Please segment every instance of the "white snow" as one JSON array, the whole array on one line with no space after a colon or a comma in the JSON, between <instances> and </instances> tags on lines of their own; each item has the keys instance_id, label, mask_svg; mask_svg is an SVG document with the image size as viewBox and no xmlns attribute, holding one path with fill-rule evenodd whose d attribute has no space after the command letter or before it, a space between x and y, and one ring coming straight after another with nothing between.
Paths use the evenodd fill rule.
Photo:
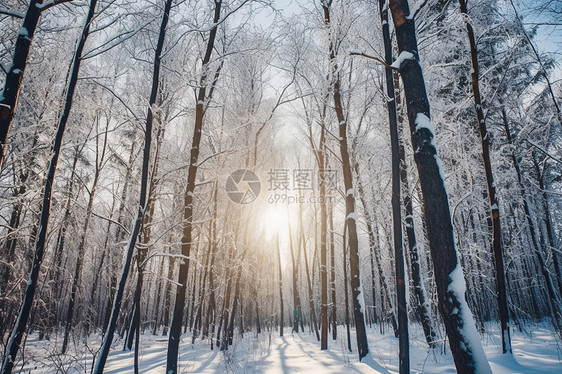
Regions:
<instances>
[{"instance_id":1,"label":"white snow","mask_svg":"<svg viewBox=\"0 0 562 374\"><path fill-rule=\"evenodd\" d=\"M1 67L4 72L7 73L12 69L13 65L13 63L11 62L6 62L2 64Z\"/></svg>"},{"instance_id":2,"label":"white snow","mask_svg":"<svg viewBox=\"0 0 562 374\"><path fill-rule=\"evenodd\" d=\"M399 69L402 63L406 60L412 60L414 59L414 55L410 52L406 51L402 51L398 57L391 65L392 68Z\"/></svg>"},{"instance_id":3,"label":"white snow","mask_svg":"<svg viewBox=\"0 0 562 374\"><path fill-rule=\"evenodd\" d=\"M346 195L347 196L352 195L353 197L354 193L354 190L355 189L351 188L347 190Z\"/></svg>"},{"instance_id":4,"label":"white snow","mask_svg":"<svg viewBox=\"0 0 562 374\"><path fill-rule=\"evenodd\" d=\"M349 214L346 218L346 220L351 219L355 221L357 221L358 216L357 215L355 212L353 212Z\"/></svg>"},{"instance_id":5,"label":"white snow","mask_svg":"<svg viewBox=\"0 0 562 374\"><path fill-rule=\"evenodd\" d=\"M417 113L415 121L416 128L415 126L416 131L422 128L428 129L432 134L432 136L435 132L433 124L430 118L423 113Z\"/></svg>"},{"instance_id":6,"label":"white snow","mask_svg":"<svg viewBox=\"0 0 562 374\"><path fill-rule=\"evenodd\" d=\"M427 1L425 0L419 0L411 7L410 12L410 14L405 18L410 19L414 19L415 16L418 11L424 6Z\"/></svg>"},{"instance_id":7,"label":"white snow","mask_svg":"<svg viewBox=\"0 0 562 374\"><path fill-rule=\"evenodd\" d=\"M461 333L470 346L464 348L468 348L473 354L477 367L477 372L481 374L488 373L492 373L488 361L481 344L479 335L476 329L476 323L465 299L466 285L463 272L460 263L457 258L457 267L448 275L451 281L448 287L448 291L454 294L456 298L460 303L459 312L463 321L465 321L465 325L461 329Z\"/></svg>"},{"instance_id":8,"label":"white snow","mask_svg":"<svg viewBox=\"0 0 562 374\"><path fill-rule=\"evenodd\" d=\"M308 333L290 334L286 333L284 338L278 336L278 331L271 330L271 340L267 331L256 337L255 332L246 332L243 339L236 333L234 345L227 351L210 350L208 340L198 340L192 346L190 334L183 335L180 346L179 367L181 373L263 373L270 374L299 372L316 374L333 373L398 373L398 341L389 330L386 335L380 334L378 326L367 327L370 353L360 364L357 355L355 331L351 330L352 352L348 352L345 326L339 326L337 341L328 341L328 350L322 352L314 335ZM517 330L512 331L513 355L501 355L501 338L496 323L486 325L487 334L481 339L487 344L485 348L492 369L495 374L529 373L538 374L562 373L562 366L558 350L559 344L547 323L525 326L523 334ZM82 339L77 339L77 345L71 345L68 355L59 355L62 336L51 337L50 341L40 341L34 332L26 341L26 363L22 371L37 374L55 373L59 367L69 374L89 372L92 356ZM411 372L439 374L456 372L448 346L443 354L442 339L438 344L442 346L429 352L420 324L410 323L410 350ZM139 358L141 374L161 374L165 369L167 342L164 336L142 335ZM105 374L131 373L133 365L133 351L122 351L122 341L116 339L106 365ZM87 339L89 348L94 349L99 346L99 337ZM19 361L14 372L22 369Z\"/></svg>"}]
</instances>

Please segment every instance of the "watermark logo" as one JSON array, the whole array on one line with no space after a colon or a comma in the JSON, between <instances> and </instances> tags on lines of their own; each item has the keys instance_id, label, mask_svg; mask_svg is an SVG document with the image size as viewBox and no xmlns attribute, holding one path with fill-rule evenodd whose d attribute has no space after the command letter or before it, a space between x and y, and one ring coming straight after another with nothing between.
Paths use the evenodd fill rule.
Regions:
<instances>
[{"instance_id":1,"label":"watermark logo","mask_svg":"<svg viewBox=\"0 0 562 374\"><path fill-rule=\"evenodd\" d=\"M261 190L261 183L259 177L252 171L245 169L239 169L230 174L225 183L225 189L228 197L234 202L238 204L249 204L256 200Z\"/></svg>"},{"instance_id":2,"label":"watermark logo","mask_svg":"<svg viewBox=\"0 0 562 374\"><path fill-rule=\"evenodd\" d=\"M287 169L283 168L277 169L271 168L268 173L267 188L268 196L265 196L265 201L270 204L304 204L331 203L335 202L335 194L337 190L337 171L333 169L316 170L312 169ZM246 169L239 169L229 175L225 184L225 188L228 198L238 204L249 204L256 201L262 188L261 180L253 171ZM319 195L322 190L323 195Z\"/></svg>"}]
</instances>

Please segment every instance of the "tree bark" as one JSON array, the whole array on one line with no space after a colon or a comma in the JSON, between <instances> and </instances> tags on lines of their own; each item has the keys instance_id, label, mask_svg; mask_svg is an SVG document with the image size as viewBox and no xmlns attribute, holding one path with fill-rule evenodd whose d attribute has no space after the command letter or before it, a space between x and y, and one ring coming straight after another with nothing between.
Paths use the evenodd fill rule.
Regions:
<instances>
[{"instance_id":1,"label":"tree bark","mask_svg":"<svg viewBox=\"0 0 562 374\"><path fill-rule=\"evenodd\" d=\"M397 299L398 330L399 340L399 372L402 374L410 373L408 320L407 311L404 255L400 195L400 164L398 124L393 73L390 64L392 64L392 49L388 19L388 7L386 7L386 0L379 0L379 7L385 55L385 61L387 65L385 69L387 104L390 131L391 149L392 181L392 188L391 201L393 221L393 236L395 272Z\"/></svg>"},{"instance_id":2,"label":"tree bark","mask_svg":"<svg viewBox=\"0 0 562 374\"><path fill-rule=\"evenodd\" d=\"M333 213L333 205L330 204L329 224L330 246L330 274L331 296L331 308L332 330L332 339L335 340L337 339L337 310L336 287L335 258L335 241L334 236Z\"/></svg>"},{"instance_id":3,"label":"tree bark","mask_svg":"<svg viewBox=\"0 0 562 374\"><path fill-rule=\"evenodd\" d=\"M431 121L429 103L419 59L414 17L411 15L407 0L390 0L390 7L395 27L399 54L398 60L400 73L403 82L415 161L418 169L423 196L429 244L435 271L435 278L438 294L439 306L449 339L450 348L458 371L465 373L489 373L491 370L478 337L474 321L465 299L466 286L456 247L447 192L435 143Z\"/></svg>"},{"instance_id":4,"label":"tree bark","mask_svg":"<svg viewBox=\"0 0 562 374\"><path fill-rule=\"evenodd\" d=\"M468 37L472 67L471 74L473 96L477 121L482 145L482 156L487 184L487 190L491 213L492 231L492 247L496 276L496 294L498 301L498 310L500 318L502 343L502 349L503 353L511 353L511 346L508 309L504 267L499 204L492 168L490 153L489 135L485 119L480 91L478 53L475 34L468 13L466 0L459 0L460 10L465 22L466 29Z\"/></svg>"},{"instance_id":5,"label":"tree bark","mask_svg":"<svg viewBox=\"0 0 562 374\"><path fill-rule=\"evenodd\" d=\"M409 187L407 169L405 150L403 141L401 141L399 146L400 160L401 165L400 176L402 184L403 194L403 204L406 216L404 220L409 251L410 265L414 292L418 302L417 309L418 318L420 319L426 340L430 348L436 348L437 333L434 328L431 316L431 311L424 284L421 267L414 223L413 212L412 198ZM401 97L398 92L399 82L399 75L394 73L394 86L397 93L395 97L398 111L398 123L403 124L403 116L401 110ZM403 140L403 133L401 135Z\"/></svg>"},{"instance_id":6,"label":"tree bark","mask_svg":"<svg viewBox=\"0 0 562 374\"><path fill-rule=\"evenodd\" d=\"M336 115L339 127L339 141L344 181L346 208L346 216L345 220L347 227L349 247L350 268L352 299L359 359L361 361L369 352L363 308L364 300L360 277L359 262L359 246L356 223L357 215L355 211L355 198L353 188L353 182L352 171L348 149L347 138L347 121L344 115L343 103L340 90L341 83L338 66L336 60L336 52L334 46L334 41L330 40L329 45L330 63L331 65L332 91ZM322 2L324 17L324 23L329 29L330 25L330 2Z\"/></svg>"},{"instance_id":7,"label":"tree bark","mask_svg":"<svg viewBox=\"0 0 562 374\"><path fill-rule=\"evenodd\" d=\"M281 338L283 335L284 318L283 295L282 272L281 262L280 249L279 238L277 235L276 246L277 251L278 273L278 280L279 294L280 298L279 305L280 318L279 323L279 331Z\"/></svg>"},{"instance_id":8,"label":"tree bark","mask_svg":"<svg viewBox=\"0 0 562 374\"><path fill-rule=\"evenodd\" d=\"M0 93L0 170L2 167L4 159L7 152L7 139L15 114L18 102L19 94L23 79L29 53L34 35L41 16L40 6L43 0L30 0L30 2L15 44L12 62L6 76L3 89Z\"/></svg>"},{"instance_id":9,"label":"tree bark","mask_svg":"<svg viewBox=\"0 0 562 374\"><path fill-rule=\"evenodd\" d=\"M302 221L302 208L303 207L299 206L299 230L298 234L299 248L299 252L302 248L305 264L305 269L307 281L308 294L309 298L309 307L311 315L311 321L317 340L320 341L320 335L318 330L318 326L315 307L314 298L314 294L312 286L309 264L308 263L308 258L304 236Z\"/></svg>"},{"instance_id":10,"label":"tree bark","mask_svg":"<svg viewBox=\"0 0 562 374\"><path fill-rule=\"evenodd\" d=\"M145 128L145 141L143 153L143 161L141 175L141 181L139 203L137 214L133 224L124 262L121 276L118 283L113 302L111 313L98 358L95 363L93 374L102 374L110 349L118 319L126 282L129 272L135 247L141 228L144 214L147 208L147 201L150 163L151 157L150 153L152 144L152 132L155 113L153 113L154 107L160 92L160 79L161 61L167 27L172 0L166 0L158 37L157 45L155 51L153 66L152 86L150 95Z\"/></svg>"},{"instance_id":11,"label":"tree bark","mask_svg":"<svg viewBox=\"0 0 562 374\"><path fill-rule=\"evenodd\" d=\"M176 296L170 329L170 334L168 343L167 362L166 374L178 374L177 362L181 332L181 325L183 318L185 303L186 285L188 277L189 259L192 244L193 206L193 201L198 164L199 153L205 112L205 103L208 98L206 93L207 85L208 68L213 50L218 27L218 23L220 16L222 1L215 1L215 5L213 21L214 25L211 30L209 36L204 57L202 63L202 72L198 90L195 117L194 133L192 139L186 191L184 201L184 227L182 237L182 255L187 257L180 262L178 277L178 285L176 288Z\"/></svg>"}]
</instances>

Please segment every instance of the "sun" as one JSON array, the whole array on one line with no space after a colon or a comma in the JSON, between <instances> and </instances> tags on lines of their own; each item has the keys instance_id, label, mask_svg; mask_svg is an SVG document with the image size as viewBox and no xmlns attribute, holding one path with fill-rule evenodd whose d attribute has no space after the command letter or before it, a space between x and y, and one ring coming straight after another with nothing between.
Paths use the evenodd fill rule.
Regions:
<instances>
[{"instance_id":1,"label":"sun","mask_svg":"<svg viewBox=\"0 0 562 374\"><path fill-rule=\"evenodd\" d=\"M265 207L260 215L260 226L264 229L265 233L267 239L274 239L278 235L282 237L288 235L289 213L288 208L285 206L270 205L270 206Z\"/></svg>"}]
</instances>

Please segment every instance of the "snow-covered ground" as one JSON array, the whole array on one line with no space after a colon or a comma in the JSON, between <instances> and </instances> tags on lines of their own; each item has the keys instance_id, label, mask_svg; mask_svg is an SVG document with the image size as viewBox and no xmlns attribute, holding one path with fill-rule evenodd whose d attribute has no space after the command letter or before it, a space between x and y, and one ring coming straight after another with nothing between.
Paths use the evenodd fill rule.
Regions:
<instances>
[{"instance_id":1,"label":"snow-covered ground","mask_svg":"<svg viewBox=\"0 0 562 374\"><path fill-rule=\"evenodd\" d=\"M330 337L328 350L320 351L314 335L307 333L291 334L288 326L284 337L279 337L277 332L263 333L257 338L254 333L248 333L225 352L210 350L208 341L198 341L192 346L189 334L184 335L180 353L180 373L309 373L313 374L332 373L398 373L398 341L391 334L381 335L377 329L369 329L369 340L372 358L365 363L359 363L355 352L349 353L346 348L347 344L345 329L338 330L338 338L335 342ZM491 332L483 335L485 350L494 373L498 374L507 373L562 373L562 346L546 326L532 326L524 333L512 332L513 356L502 355L498 337ZM92 358L100 341L75 342L74 352L63 356L56 353L61 341L39 341L34 334L28 338L24 354L25 364L22 371L21 361L15 372L40 374L47 373L90 373ZM449 350L442 347L429 352L419 327L411 325L411 368L413 373L456 373ZM140 373L160 374L165 371L167 341L161 337L144 334L141 338L140 361ZM122 343L116 342L106 366L106 374L131 373L133 364L133 352L121 351Z\"/></svg>"}]
</instances>

